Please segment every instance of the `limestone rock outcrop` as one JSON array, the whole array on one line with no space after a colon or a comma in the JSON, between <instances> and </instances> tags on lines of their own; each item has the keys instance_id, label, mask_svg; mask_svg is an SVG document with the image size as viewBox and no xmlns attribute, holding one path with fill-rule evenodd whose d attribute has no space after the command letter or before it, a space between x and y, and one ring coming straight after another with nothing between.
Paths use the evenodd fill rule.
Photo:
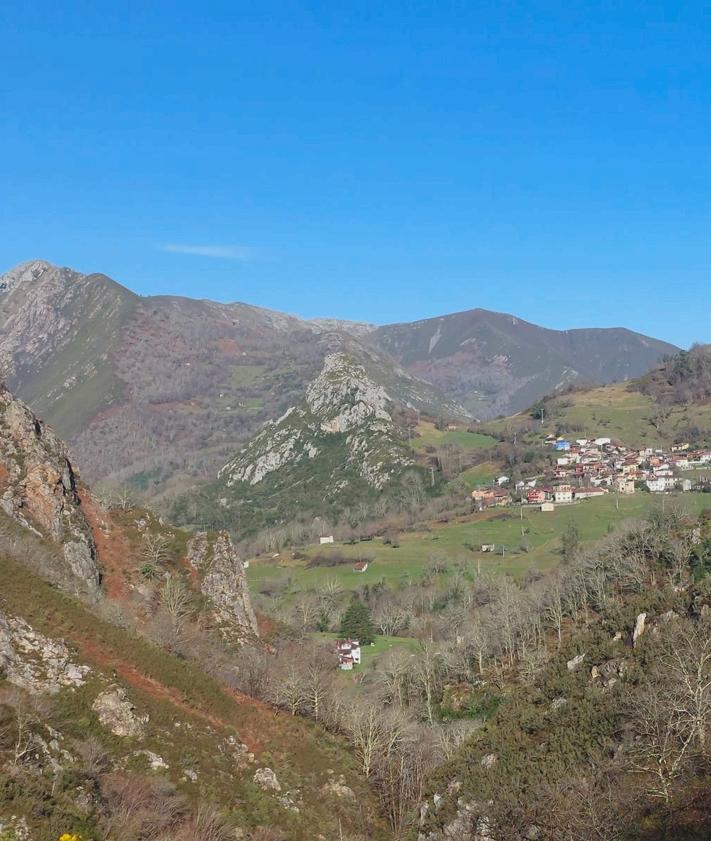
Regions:
<instances>
[{"instance_id":1,"label":"limestone rock outcrop","mask_svg":"<svg viewBox=\"0 0 711 841\"><path fill-rule=\"evenodd\" d=\"M39 570L46 577L76 593L96 598L100 595L101 574L92 532L83 511L78 491L78 482L65 445L28 407L0 385L0 508L20 525L53 541L61 551L61 558L53 569Z\"/></svg>"},{"instance_id":2,"label":"limestone rock outcrop","mask_svg":"<svg viewBox=\"0 0 711 841\"><path fill-rule=\"evenodd\" d=\"M200 590L212 603L215 615L223 631L229 633L235 631L241 635L246 634L257 635L258 631L256 618L252 607L248 585L243 565L229 535L223 531L213 536L203 532L198 534L188 543L187 558L191 566L197 571L200 581Z\"/></svg>"},{"instance_id":3,"label":"limestone rock outcrop","mask_svg":"<svg viewBox=\"0 0 711 841\"><path fill-rule=\"evenodd\" d=\"M327 356L320 374L308 386L303 403L292 407L277 420L268 423L256 438L220 470L220 477L229 488L238 483L257 484L270 474L289 466L318 458L332 446L335 436L343 436L342 451L339 462L375 488L383 488L394 475L414 464L412 456L398 439L391 413L392 401L385 388L370 377L362 364L342 351Z\"/></svg>"},{"instance_id":4,"label":"limestone rock outcrop","mask_svg":"<svg viewBox=\"0 0 711 841\"><path fill-rule=\"evenodd\" d=\"M101 724L117 736L124 737L142 738L145 733L145 726L148 720L148 716L138 714L134 705L129 699L125 690L119 686L114 686L98 695L92 706L98 717Z\"/></svg>"}]
</instances>

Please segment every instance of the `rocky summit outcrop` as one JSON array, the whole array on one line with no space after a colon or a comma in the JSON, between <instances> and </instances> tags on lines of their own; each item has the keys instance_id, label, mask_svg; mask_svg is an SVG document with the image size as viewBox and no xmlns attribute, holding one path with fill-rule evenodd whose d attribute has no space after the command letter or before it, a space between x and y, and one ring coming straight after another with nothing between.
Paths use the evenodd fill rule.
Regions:
<instances>
[{"instance_id":1,"label":"rocky summit outcrop","mask_svg":"<svg viewBox=\"0 0 711 841\"><path fill-rule=\"evenodd\" d=\"M239 636L258 634L257 622L252 606L247 582L243 565L229 535L224 532L213 535L199 533L188 543L187 558L192 568L197 571L200 582L200 590L212 603L214 615L224 633L230 637L236 631Z\"/></svg>"},{"instance_id":2,"label":"rocky summit outcrop","mask_svg":"<svg viewBox=\"0 0 711 841\"><path fill-rule=\"evenodd\" d=\"M332 453L334 444L338 446L338 462L343 467L348 468L374 488L382 488L396 474L414 463L411 455L397 436L391 413L392 401L385 389L369 377L363 365L346 353L340 352L328 355L319 376L307 386L304 402L291 408L277 420L268 423L257 437L220 471L220 477L229 488L241 482L255 486L271 474L302 462L314 461Z\"/></svg>"},{"instance_id":3,"label":"rocky summit outcrop","mask_svg":"<svg viewBox=\"0 0 711 841\"><path fill-rule=\"evenodd\" d=\"M66 445L30 409L0 385L0 509L21 526L47 538L59 547L61 553L52 568L43 570L45 576L75 593L96 598L100 595L101 574L91 529L83 512L77 486L77 477L69 459Z\"/></svg>"}]
</instances>

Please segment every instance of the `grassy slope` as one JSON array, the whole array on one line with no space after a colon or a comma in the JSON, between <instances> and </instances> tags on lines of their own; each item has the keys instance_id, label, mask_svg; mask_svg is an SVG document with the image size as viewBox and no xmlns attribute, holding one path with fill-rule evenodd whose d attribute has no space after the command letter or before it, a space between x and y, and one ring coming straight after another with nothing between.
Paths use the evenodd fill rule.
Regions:
<instances>
[{"instance_id":1,"label":"grassy slope","mask_svg":"<svg viewBox=\"0 0 711 841\"><path fill-rule=\"evenodd\" d=\"M290 839L311 839L315 820L329 837L337 837L339 812L319 794L319 787L327 780L327 768L344 773L371 816L378 814L372 795L357 773L355 764L339 741L305 720L281 714L228 690L193 664L170 655L141 638L97 618L76 601L64 595L8 559L0 557L0 608L24 618L39 632L64 639L76 649L76 658L94 666L94 679L75 693L66 692L58 698L59 711L66 719L65 733L76 738L97 735L113 753L126 752L126 743L111 736L98 725L90 705L100 688L100 675L124 683L139 709L149 712L151 724L145 741L132 747L156 751L167 760L179 779L185 766L198 770L206 794L232 813L235 821L247 828L259 824L282 825ZM285 790L298 789L305 805L299 816L283 810L273 798L263 794L251 780L255 767L273 767ZM216 742L233 733L256 753L256 762L239 775L217 755ZM181 786L189 797L196 797L196 788L186 783ZM379 823L373 818L374 838L380 835ZM54 835L40 835L37 841L54 840ZM345 829L350 822L348 814L341 814Z\"/></svg>"},{"instance_id":2,"label":"grassy slope","mask_svg":"<svg viewBox=\"0 0 711 841\"><path fill-rule=\"evenodd\" d=\"M84 316L76 333L57 355L20 388L19 395L51 424L64 439L69 438L84 428L96 413L119 400L123 394L123 383L114 373L110 355L120 342L121 332L134 310L136 299L131 293L106 278L95 280L89 279L82 281L88 285L84 301ZM76 383L68 388L65 384L71 377L76 377ZM73 319L75 314L68 312L66 318ZM62 399L56 399L62 393Z\"/></svg>"},{"instance_id":3,"label":"grassy slope","mask_svg":"<svg viewBox=\"0 0 711 841\"><path fill-rule=\"evenodd\" d=\"M560 559L559 549L561 536L571 523L575 523L583 540L592 541L604 535L611 526L624 520L640 517L652 506L661 504L660 499L647 494L640 493L619 498L619 510L614 495L586 500L576 505L557 506L554 512L541 512L536 506L524 507L522 523L519 510L496 509L473 515L464 522L435 526L428 532L402 533L399 548L394 548L378 539L353 545L311 546L304 551L307 557L337 551L355 559L366 557L372 560L366 573L354 573L350 564L328 567L305 568L306 561L293 561L287 552L277 560L253 559L248 570L248 579L253 589L259 589L260 582L276 576L289 576L295 589L302 590L317 587L326 580L337 580L345 589L355 589L366 584L372 585L384 579L391 585L423 577L433 556L446 555L452 562L465 561L473 567L519 576L530 570L545 570L556 566ZM697 510L711 507L711 497L701 494L687 494L675 498L675 503ZM482 553L477 549L484 543L508 546L506 555ZM529 545L529 553L517 551L523 541ZM521 536L522 524L526 534Z\"/></svg>"},{"instance_id":4,"label":"grassy slope","mask_svg":"<svg viewBox=\"0 0 711 841\"><path fill-rule=\"evenodd\" d=\"M433 422L421 421L417 427L418 437L411 441L413 449L417 452L422 452L428 447L439 447L450 445L457 447L464 451L474 451L491 447L497 444L497 440L488 435L476 432L469 432L465 429L449 430L438 430Z\"/></svg>"},{"instance_id":5,"label":"grassy slope","mask_svg":"<svg viewBox=\"0 0 711 841\"><path fill-rule=\"evenodd\" d=\"M696 425L702 428L711 428L711 404L698 404L670 407L660 417L658 405L650 398L636 391L631 390L627 384L619 383L582 392L575 392L553 400L550 406L550 414L536 430L539 435L554 433L558 424L578 425L581 430L570 434L576 437L605 436L619 439L629 446L668 446L688 425ZM527 412L487 424L487 428L493 431L514 430L532 421ZM657 427L652 424L651 419L655 420Z\"/></svg>"}]
</instances>

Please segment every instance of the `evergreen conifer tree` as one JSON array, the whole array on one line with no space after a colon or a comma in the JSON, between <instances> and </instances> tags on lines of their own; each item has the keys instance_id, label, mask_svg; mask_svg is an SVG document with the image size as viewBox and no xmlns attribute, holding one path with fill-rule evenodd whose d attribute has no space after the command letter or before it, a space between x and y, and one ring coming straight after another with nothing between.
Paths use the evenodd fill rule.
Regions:
<instances>
[{"instance_id":1,"label":"evergreen conifer tree","mask_svg":"<svg viewBox=\"0 0 711 841\"><path fill-rule=\"evenodd\" d=\"M358 640L362 645L368 645L375 640L375 632L370 612L366 604L355 594L342 618L340 629L340 633L342 637L354 639Z\"/></svg>"}]
</instances>

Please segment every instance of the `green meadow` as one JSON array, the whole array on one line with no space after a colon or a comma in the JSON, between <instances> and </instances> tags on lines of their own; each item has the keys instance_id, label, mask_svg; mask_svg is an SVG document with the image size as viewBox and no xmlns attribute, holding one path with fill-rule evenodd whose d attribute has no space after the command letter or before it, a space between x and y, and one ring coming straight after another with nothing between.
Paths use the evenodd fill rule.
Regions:
<instances>
[{"instance_id":1,"label":"green meadow","mask_svg":"<svg viewBox=\"0 0 711 841\"><path fill-rule=\"evenodd\" d=\"M470 432L463 428L452 430L438 430L432 422L423 421L418 424L417 429L418 436L412 440L411 445L415 451L422 452L431 447L454 446L464 451L468 451L484 449L494 446L498 443L496 439L490 435L477 432Z\"/></svg>"},{"instance_id":2,"label":"green meadow","mask_svg":"<svg viewBox=\"0 0 711 841\"><path fill-rule=\"evenodd\" d=\"M361 664L354 666L353 673L361 672L373 667L378 659L389 651L395 649L410 651L414 654L420 645L419 640L412 637L401 637L395 636L389 637L377 635L372 645L361 646ZM334 642L340 638L338 633L316 632L310 634L312 639L325 642Z\"/></svg>"},{"instance_id":3,"label":"green meadow","mask_svg":"<svg viewBox=\"0 0 711 841\"><path fill-rule=\"evenodd\" d=\"M711 508L711 496L700 494L665 495L664 499L644 492L628 496L609 495L566 506L557 506L553 512L542 512L537 505L495 509L472 515L465 521L434 526L426 531L402 532L397 549L379 538L354 544L312 545L301 550L306 559L294 560L291 550L285 550L276 558L253 558L248 569L249 584L257 591L273 577L288 582L292 591L316 590L324 581L336 581L345 589L354 589L384 581L394 587L423 578L433 562L465 565L473 570L489 570L518 577L530 570L549 570L560 562L561 536L574 523L582 541L593 541L603 536L622 521L644 517L653 506L674 505L690 512ZM339 552L353 561L367 560L370 564L364 573L354 573L351 562L336 566L307 568L308 560L316 555L327 555ZM495 553L481 552L481 544L496 544Z\"/></svg>"},{"instance_id":4,"label":"green meadow","mask_svg":"<svg viewBox=\"0 0 711 841\"><path fill-rule=\"evenodd\" d=\"M705 429L711 427L711 404L687 404L662 408L649 397L632 389L624 382L567 394L548 404L549 413L536 431L537 439L554 431L559 424L571 428L570 437L596 437L605 436L620 440L629 446L638 447L646 446L657 447L668 446L687 429L695 426ZM493 432L511 431L531 421L530 415L524 412L512 417L491 422L485 427Z\"/></svg>"}]
</instances>

